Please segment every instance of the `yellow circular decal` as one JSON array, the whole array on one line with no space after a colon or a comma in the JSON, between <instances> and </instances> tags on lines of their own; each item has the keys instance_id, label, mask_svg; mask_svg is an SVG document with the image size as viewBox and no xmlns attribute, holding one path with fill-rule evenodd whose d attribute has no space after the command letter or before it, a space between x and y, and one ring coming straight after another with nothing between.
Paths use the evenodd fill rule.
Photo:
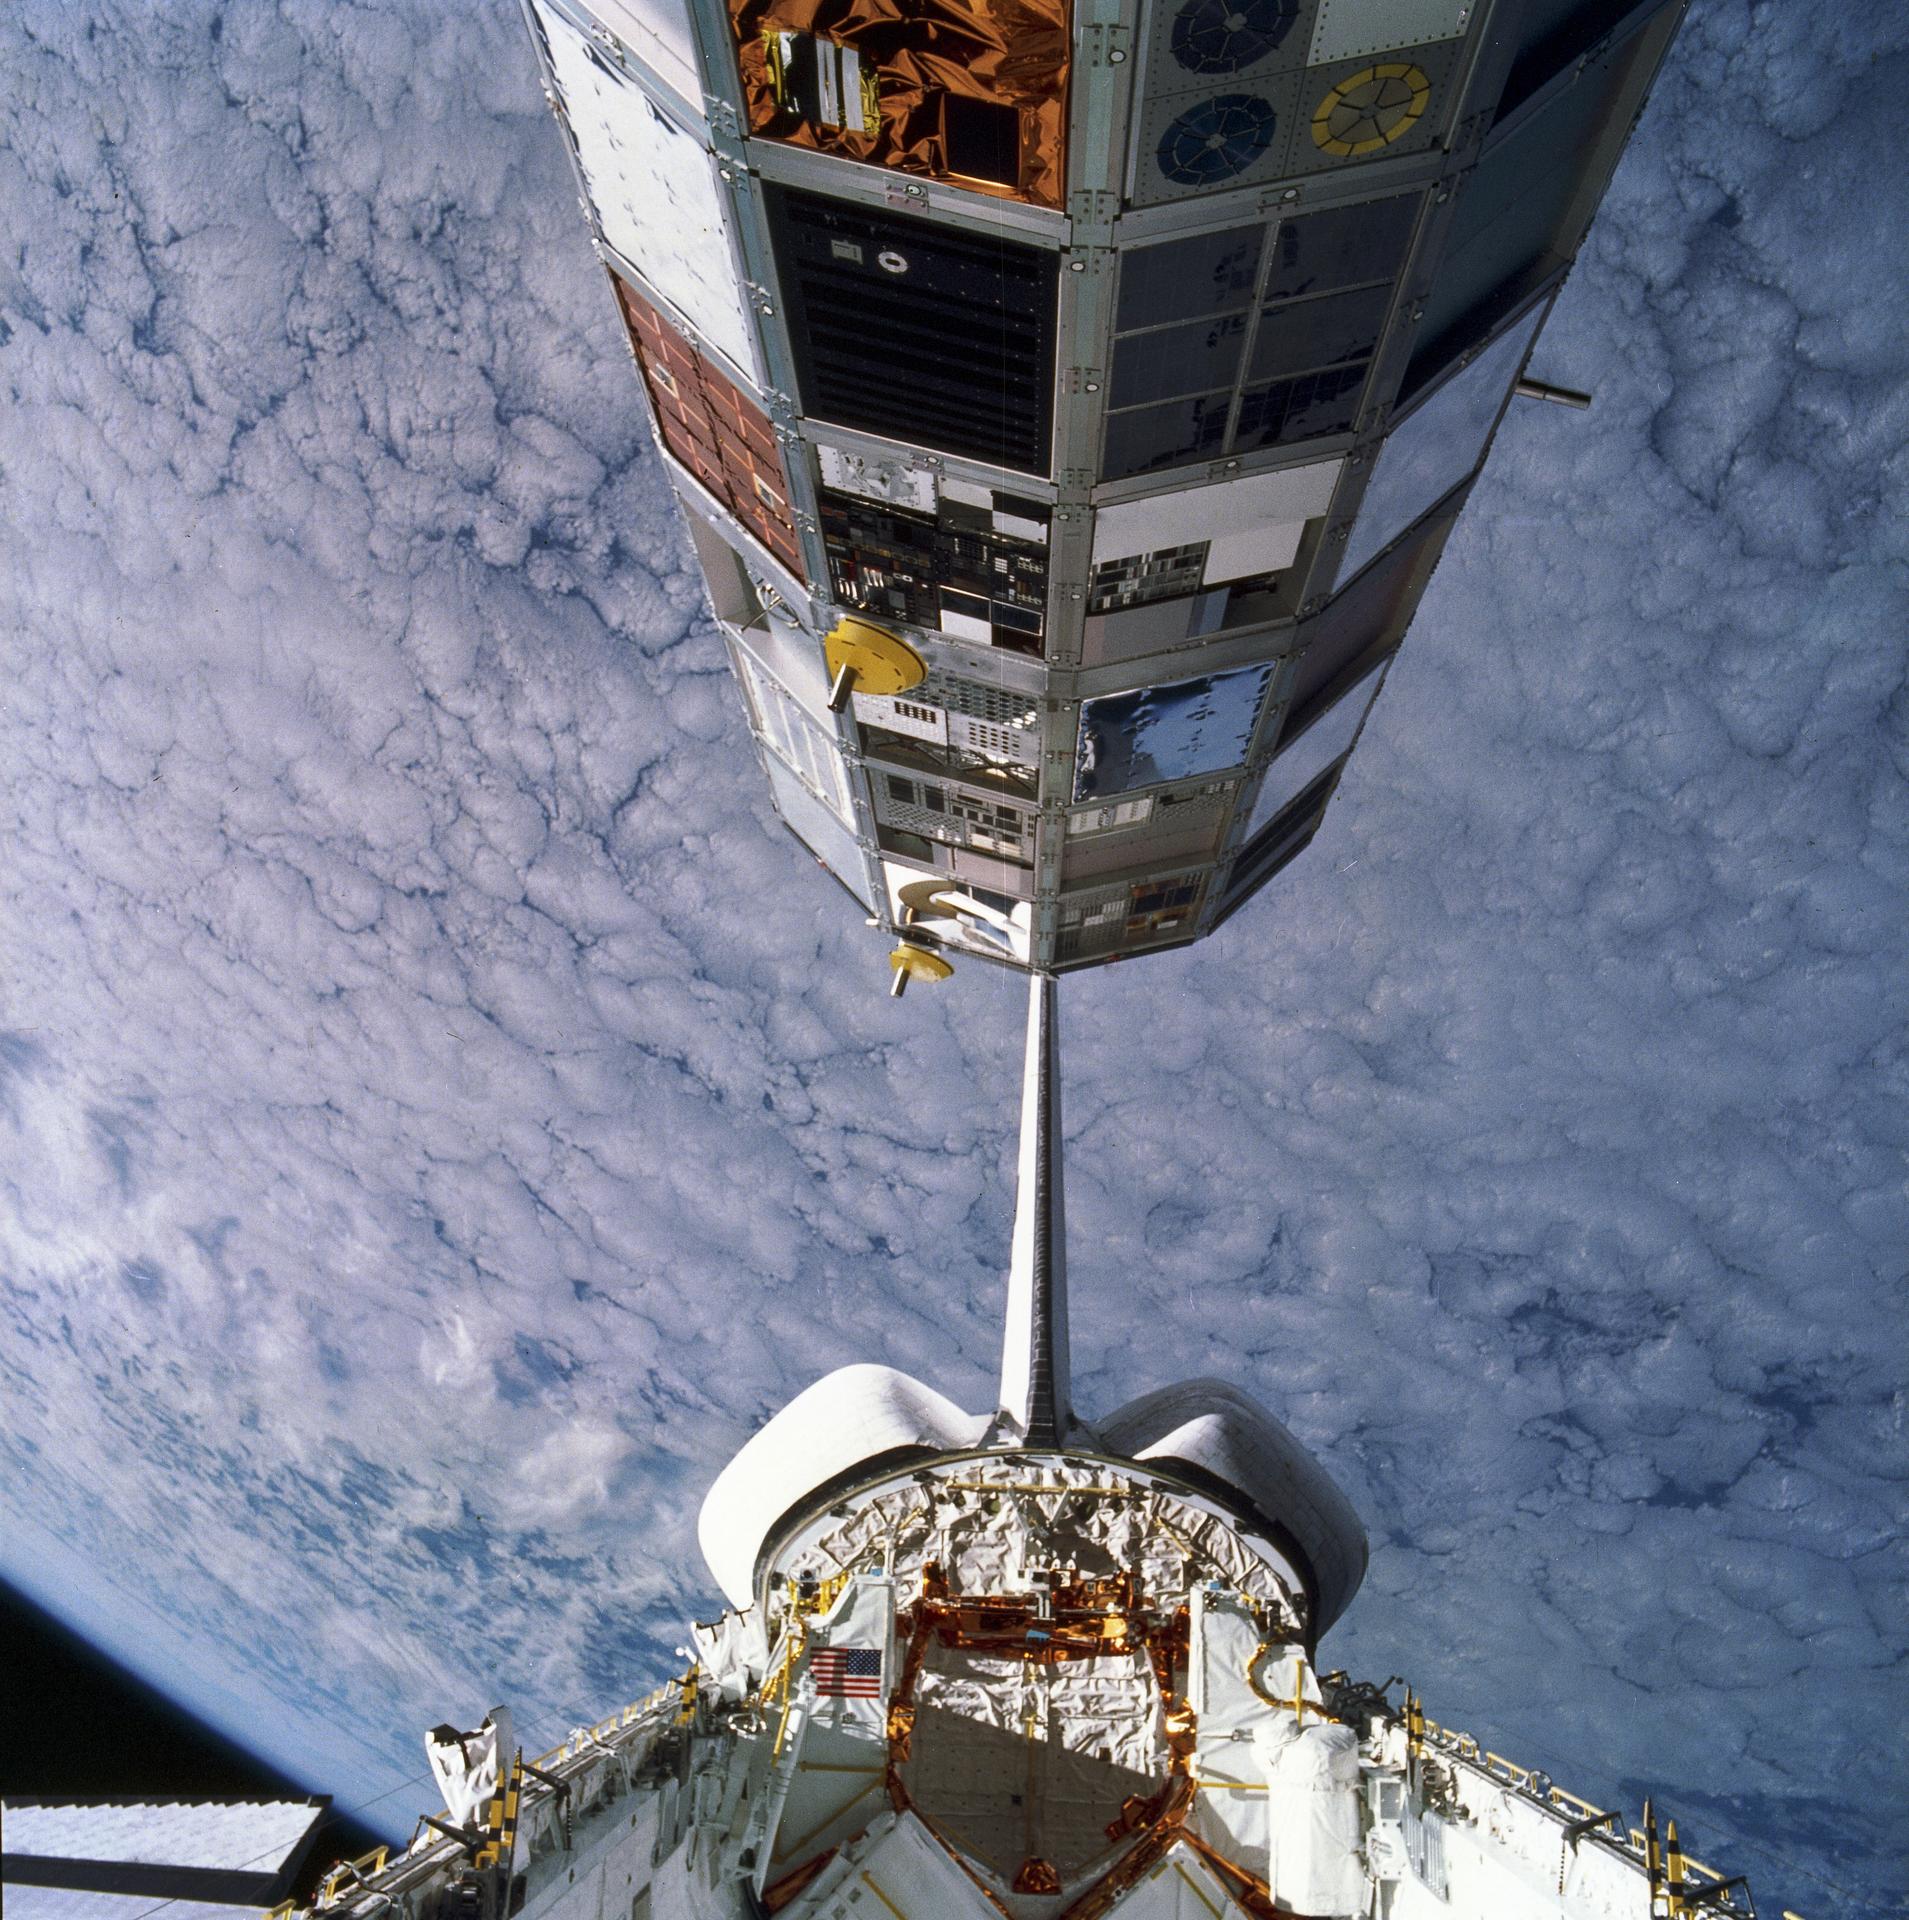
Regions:
<instances>
[{"instance_id":1,"label":"yellow circular decal","mask_svg":"<svg viewBox=\"0 0 1909 1920\"><path fill-rule=\"evenodd\" d=\"M1388 63L1369 67L1336 84L1322 99L1311 121L1312 138L1320 149L1336 156L1357 156L1376 151L1398 140L1420 119L1430 99L1430 80L1421 69L1408 63Z\"/></svg>"}]
</instances>

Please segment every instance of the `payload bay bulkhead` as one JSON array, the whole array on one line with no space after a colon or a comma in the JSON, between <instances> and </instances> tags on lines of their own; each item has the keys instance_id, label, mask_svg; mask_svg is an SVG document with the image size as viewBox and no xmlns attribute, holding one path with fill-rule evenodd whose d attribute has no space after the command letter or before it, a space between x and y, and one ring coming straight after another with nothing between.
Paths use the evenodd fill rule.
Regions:
<instances>
[{"instance_id":1,"label":"payload bay bulkhead","mask_svg":"<svg viewBox=\"0 0 1909 1920\"><path fill-rule=\"evenodd\" d=\"M1526 363L1682 14L1679 0L523 0L527 21L782 821L895 940L896 990L968 953L1034 970L1063 970L1184 944L1219 925L1310 842L1511 397L1584 398L1529 377Z\"/></svg>"}]
</instances>

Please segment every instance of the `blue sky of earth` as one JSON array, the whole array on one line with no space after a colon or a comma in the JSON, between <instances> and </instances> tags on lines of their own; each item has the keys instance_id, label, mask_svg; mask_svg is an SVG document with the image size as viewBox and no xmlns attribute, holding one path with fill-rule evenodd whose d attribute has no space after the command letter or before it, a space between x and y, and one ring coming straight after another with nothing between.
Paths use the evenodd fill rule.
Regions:
<instances>
[{"instance_id":1,"label":"blue sky of earth","mask_svg":"<svg viewBox=\"0 0 1909 1920\"><path fill-rule=\"evenodd\" d=\"M663 1678L687 1615L715 1609L692 1523L714 1470L771 1410L834 1363L885 1359L978 1406L991 1391L1007 1238L1022 988L984 967L891 1003L877 939L773 822L516 12L509 5L29 5L0 19L0 1363L0 1573L274 1760L401 1825L424 1800L420 1730L507 1699L546 1742ZM1212 1372L1253 1390L1315 1446L1365 1515L1375 1546L1368 1586L1323 1652L1368 1677L1407 1673L1437 1715L1605 1805L1655 1790L1706 1858L1754 1873L1765 1905L1821 1916L1895 1910L1904 1881L1905 1096L1905 395L1900 273L1909 28L1886 10L1697 3L1533 365L1598 403L1513 412L1320 839L1257 904L1193 951L1069 980L1063 998L1077 1396L1090 1413L1170 1377Z\"/></svg>"}]
</instances>

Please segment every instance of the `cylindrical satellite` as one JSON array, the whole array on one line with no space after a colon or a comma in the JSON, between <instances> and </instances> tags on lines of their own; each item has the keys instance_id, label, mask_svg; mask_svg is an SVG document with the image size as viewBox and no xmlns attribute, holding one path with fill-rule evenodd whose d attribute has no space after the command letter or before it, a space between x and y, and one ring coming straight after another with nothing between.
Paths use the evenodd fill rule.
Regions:
<instances>
[{"instance_id":1,"label":"cylindrical satellite","mask_svg":"<svg viewBox=\"0 0 1909 1920\"><path fill-rule=\"evenodd\" d=\"M1226 919L1311 841L1682 12L1669 0L525 0L592 222L782 821L900 942L897 987L965 953L1045 973L1187 944Z\"/></svg>"}]
</instances>

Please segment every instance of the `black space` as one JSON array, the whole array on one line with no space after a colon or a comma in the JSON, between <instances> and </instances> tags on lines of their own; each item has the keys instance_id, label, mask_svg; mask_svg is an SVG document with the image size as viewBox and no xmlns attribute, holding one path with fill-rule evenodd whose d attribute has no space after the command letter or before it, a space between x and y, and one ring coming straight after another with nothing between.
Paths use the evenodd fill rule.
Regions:
<instances>
[{"instance_id":1,"label":"black space","mask_svg":"<svg viewBox=\"0 0 1909 1920\"><path fill-rule=\"evenodd\" d=\"M301 1799L327 1791L325 1782L301 1783L274 1768L105 1655L19 1591L0 1582L0 1791L10 1798ZM338 1858L362 1855L382 1837L362 1822L334 1812L317 1838L302 1884Z\"/></svg>"}]
</instances>

